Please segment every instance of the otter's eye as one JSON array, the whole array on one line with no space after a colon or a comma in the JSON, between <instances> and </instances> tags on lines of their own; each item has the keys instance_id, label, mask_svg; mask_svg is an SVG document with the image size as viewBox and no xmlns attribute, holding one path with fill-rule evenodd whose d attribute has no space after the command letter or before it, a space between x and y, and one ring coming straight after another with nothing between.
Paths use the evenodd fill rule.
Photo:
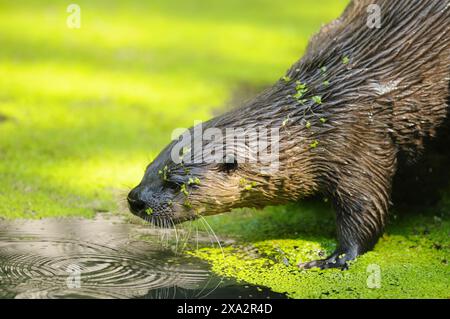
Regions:
<instances>
[{"instance_id":1,"label":"otter's eye","mask_svg":"<svg viewBox=\"0 0 450 319\"><path fill-rule=\"evenodd\" d=\"M176 191L177 190L180 188L180 184L177 183L172 181L166 181L165 184L165 186L171 189Z\"/></svg>"},{"instance_id":2,"label":"otter's eye","mask_svg":"<svg viewBox=\"0 0 450 319\"><path fill-rule=\"evenodd\" d=\"M223 170L229 173L233 172L238 169L238 163L236 159L233 155L227 155L225 158L223 165Z\"/></svg>"}]
</instances>

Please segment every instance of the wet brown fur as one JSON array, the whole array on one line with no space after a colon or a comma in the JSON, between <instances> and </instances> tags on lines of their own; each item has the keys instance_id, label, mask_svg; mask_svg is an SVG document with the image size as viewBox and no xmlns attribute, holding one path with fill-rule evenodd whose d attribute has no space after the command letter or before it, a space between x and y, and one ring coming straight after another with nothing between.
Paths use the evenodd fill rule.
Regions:
<instances>
[{"instance_id":1,"label":"wet brown fur","mask_svg":"<svg viewBox=\"0 0 450 319\"><path fill-rule=\"evenodd\" d=\"M303 268L318 267L322 268L345 267L347 261L373 248L383 231L390 202L392 182L400 155L413 160L423 152L427 140L433 138L437 130L446 119L448 110L450 67L450 0L353 0L340 18L322 28L312 39L303 58L287 72L287 77L245 105L205 123L205 127L238 127L246 129L262 127L281 127L280 154L280 170L275 174L260 174L255 165L243 164L233 173L226 172L217 165L191 165L189 173L200 177L202 184L190 188L190 209L182 209L182 196L177 190L168 190L157 176L157 171L166 165L172 166L171 178L182 181L186 176L179 167L170 164L169 152L173 143L150 165L140 185L131 194L131 200L140 199L150 207L156 207L156 215L169 217L177 221L195 217L194 211L206 214L222 213L237 207L260 207L294 201L319 192L332 198L336 209L339 247L334 254L325 260L302 264ZM368 16L367 6L374 3L381 7L381 29L366 26ZM307 84L308 91L301 104L294 97L297 80ZM257 187L249 192L241 189L237 182L243 178L256 183ZM170 208L162 203L169 198L176 203ZM321 96L322 104L311 101L313 96Z\"/></svg>"}]
</instances>

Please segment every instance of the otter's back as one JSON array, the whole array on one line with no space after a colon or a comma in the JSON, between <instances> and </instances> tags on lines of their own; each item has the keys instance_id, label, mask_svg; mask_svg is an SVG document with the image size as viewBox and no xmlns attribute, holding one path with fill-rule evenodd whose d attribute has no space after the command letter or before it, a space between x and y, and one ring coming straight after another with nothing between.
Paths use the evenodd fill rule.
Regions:
<instances>
[{"instance_id":1,"label":"otter's back","mask_svg":"<svg viewBox=\"0 0 450 319\"><path fill-rule=\"evenodd\" d=\"M446 120L449 96L450 62L450 0L377 0L354 0L339 19L326 26L311 40L306 54L301 63L315 67L326 61L332 61L336 80L327 93L335 101L343 101L339 106L352 106L352 112L360 112L370 115L380 130L389 131L398 148L412 154L422 149L427 138L435 136L437 128ZM380 10L380 28L368 26L369 13L368 7L376 4ZM350 62L347 66L340 62L342 56L348 57Z\"/></svg>"}]
</instances>

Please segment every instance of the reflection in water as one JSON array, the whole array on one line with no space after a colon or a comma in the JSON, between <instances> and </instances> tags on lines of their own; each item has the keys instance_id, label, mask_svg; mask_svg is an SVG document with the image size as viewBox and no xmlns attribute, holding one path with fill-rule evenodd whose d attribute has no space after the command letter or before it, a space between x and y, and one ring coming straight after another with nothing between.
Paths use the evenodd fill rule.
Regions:
<instances>
[{"instance_id":1,"label":"reflection in water","mask_svg":"<svg viewBox=\"0 0 450 319\"><path fill-rule=\"evenodd\" d=\"M175 254L167 249L162 249L159 239L155 237L154 243L135 239L140 234L152 235L152 230L121 222L119 218L107 219L98 217L94 220L72 219L51 219L35 221L25 221L3 222L0 226L0 297L7 298L125 298L146 296L155 289L160 295L167 288L167 298L172 297L168 294L176 287L187 292L192 291L191 298L199 298L205 296L218 286L222 280L211 275L206 265L193 258Z\"/></svg>"}]
</instances>

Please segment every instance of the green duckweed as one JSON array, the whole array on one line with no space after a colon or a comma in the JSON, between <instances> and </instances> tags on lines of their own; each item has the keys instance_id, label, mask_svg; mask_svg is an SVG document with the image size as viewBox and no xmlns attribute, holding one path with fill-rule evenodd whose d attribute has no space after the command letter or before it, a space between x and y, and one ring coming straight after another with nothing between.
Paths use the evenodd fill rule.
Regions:
<instances>
[{"instance_id":1,"label":"green duckweed","mask_svg":"<svg viewBox=\"0 0 450 319\"><path fill-rule=\"evenodd\" d=\"M313 102L317 104L322 104L322 97L320 96L313 96L312 99Z\"/></svg>"},{"instance_id":2,"label":"green duckweed","mask_svg":"<svg viewBox=\"0 0 450 319\"><path fill-rule=\"evenodd\" d=\"M319 146L319 142L318 140L314 140L310 145L310 148L314 148L313 149L318 147Z\"/></svg>"}]
</instances>

